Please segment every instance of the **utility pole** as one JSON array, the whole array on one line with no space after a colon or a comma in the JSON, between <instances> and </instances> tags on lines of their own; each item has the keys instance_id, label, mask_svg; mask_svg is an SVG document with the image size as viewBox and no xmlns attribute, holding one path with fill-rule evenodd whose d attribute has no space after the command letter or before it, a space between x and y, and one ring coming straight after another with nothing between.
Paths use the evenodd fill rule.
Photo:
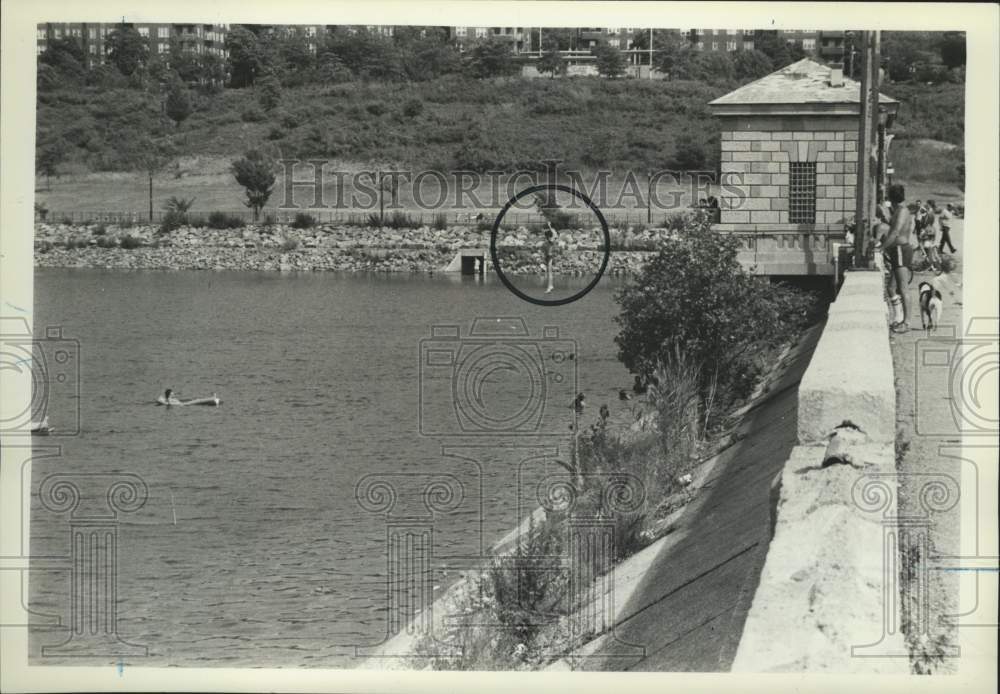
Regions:
<instances>
[{"instance_id":1,"label":"utility pole","mask_svg":"<svg viewBox=\"0 0 1000 694\"><path fill-rule=\"evenodd\" d=\"M861 268L866 266L866 244L873 220L875 172L872 166L872 156L875 126L878 110L878 87L879 65L877 56L878 32L861 31L861 81L859 95L859 133L857 149L857 176L855 218L854 267Z\"/></svg>"},{"instance_id":2,"label":"utility pole","mask_svg":"<svg viewBox=\"0 0 1000 694\"><path fill-rule=\"evenodd\" d=\"M648 79L652 80L653 56L653 28L651 27L649 31L649 62Z\"/></svg>"}]
</instances>

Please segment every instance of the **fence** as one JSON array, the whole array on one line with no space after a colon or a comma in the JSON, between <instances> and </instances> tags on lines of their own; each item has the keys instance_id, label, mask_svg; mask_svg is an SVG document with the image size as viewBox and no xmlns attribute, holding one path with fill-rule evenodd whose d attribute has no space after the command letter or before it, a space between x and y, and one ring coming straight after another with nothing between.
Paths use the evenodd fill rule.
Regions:
<instances>
[{"instance_id":1,"label":"fence","mask_svg":"<svg viewBox=\"0 0 1000 694\"><path fill-rule=\"evenodd\" d=\"M261 222L288 224L293 222L297 214L308 213L319 223L350 226L397 226L402 227L467 226L492 225L499 210L466 210L434 212L399 209L386 210L379 225L379 211L331 210L327 209L309 210L270 209L263 212ZM147 211L69 210L50 210L43 220L52 223L79 224L92 223L131 224L160 223L167 212L155 210L151 221ZM619 228L640 226L669 226L672 219L683 211L648 213L644 210L637 209L602 213L610 227ZM540 213L511 210L505 214L502 224L502 228L543 226L546 220ZM574 216L573 227L584 229L598 228L599 223L595 215L588 211ZM247 209L220 211L229 216L241 218L248 223L252 221L251 212ZM208 212L191 212L189 218L195 226L203 224L208 216Z\"/></svg>"}]
</instances>

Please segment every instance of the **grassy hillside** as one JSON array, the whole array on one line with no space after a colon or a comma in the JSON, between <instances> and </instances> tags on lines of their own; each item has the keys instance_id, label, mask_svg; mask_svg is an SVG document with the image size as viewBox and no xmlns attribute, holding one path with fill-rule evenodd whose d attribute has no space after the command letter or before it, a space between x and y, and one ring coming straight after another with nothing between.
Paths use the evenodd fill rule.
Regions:
<instances>
[{"instance_id":1,"label":"grassy hillside","mask_svg":"<svg viewBox=\"0 0 1000 694\"><path fill-rule=\"evenodd\" d=\"M147 203L146 176L124 173L135 169L134 160L150 133L155 141L172 141L176 154L173 165L157 177L156 206L169 195L198 196L197 210L240 209L242 193L227 171L229 160L251 147L267 142L287 157L329 159L346 171L369 165L439 169L505 170L534 169L547 157L563 161L562 167L587 171L609 168L620 178L629 169L642 179L650 168L697 168L691 157L712 168L718 156L717 122L708 115L707 102L737 86L687 81L608 80L599 78L482 80L453 76L422 83L347 83L324 87L308 86L284 89L278 106L265 111L253 89L229 89L214 95L194 95L194 112L177 127L164 117L157 97L135 89L66 88L38 92L38 143L63 141L64 155L51 190L41 181L39 196L52 210L89 209L145 210ZM888 85L882 90L901 101L892 156L899 179L954 184L963 155L964 92L960 84L925 85L909 83Z\"/></svg>"}]
</instances>

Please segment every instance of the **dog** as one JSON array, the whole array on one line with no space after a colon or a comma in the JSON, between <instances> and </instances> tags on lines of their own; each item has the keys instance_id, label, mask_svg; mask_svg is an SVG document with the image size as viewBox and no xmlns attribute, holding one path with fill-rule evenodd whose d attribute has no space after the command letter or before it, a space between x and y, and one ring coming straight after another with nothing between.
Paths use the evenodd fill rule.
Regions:
<instances>
[{"instance_id":1,"label":"dog","mask_svg":"<svg viewBox=\"0 0 1000 694\"><path fill-rule=\"evenodd\" d=\"M939 325L943 308L943 298L941 293L932 283L924 281L918 285L918 290L920 310L922 326L925 331L933 331Z\"/></svg>"}]
</instances>

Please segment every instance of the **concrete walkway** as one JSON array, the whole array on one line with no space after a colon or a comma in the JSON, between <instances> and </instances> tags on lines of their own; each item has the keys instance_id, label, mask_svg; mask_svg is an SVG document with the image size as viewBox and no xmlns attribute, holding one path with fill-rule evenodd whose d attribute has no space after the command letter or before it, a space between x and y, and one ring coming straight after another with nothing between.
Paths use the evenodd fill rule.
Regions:
<instances>
[{"instance_id":1,"label":"concrete walkway","mask_svg":"<svg viewBox=\"0 0 1000 694\"><path fill-rule=\"evenodd\" d=\"M729 671L766 556L771 532L770 484L785 463L797 439L797 387L823 328L817 325L786 358L784 369L767 396L746 415L736 438L744 437L720 455L704 484L670 535L633 558L644 565L631 571L627 562L616 570L615 585L627 583L630 573L640 576L635 586L622 586L614 592L625 604L616 608L615 630L592 641L584 650L588 657L575 659L574 668L586 670L685 671Z\"/></svg>"},{"instance_id":2,"label":"concrete walkway","mask_svg":"<svg viewBox=\"0 0 1000 694\"><path fill-rule=\"evenodd\" d=\"M918 272L907 289L910 307L909 333L890 335L895 374L897 402L897 466L899 474L899 494L898 511L901 517L926 518L929 522L928 547L903 552L900 563L911 584L903 586L904 602L916 613L925 599L917 593L917 580L927 579L926 609L930 624L904 623L904 629L910 629L910 647L924 653L913 660L913 667L931 672L954 672L957 664L953 647L956 642L955 616L959 611L958 599L960 574L934 561L936 555L960 555L960 504L943 511L944 503L931 513L925 506L926 492L923 486L936 480L957 495L965 464L960 455L961 435L950 383L951 370L932 355L950 353L953 357L966 329L963 315L961 266L950 276L955 295L944 294L944 310L940 326L933 332L922 331L917 293L919 283L934 277L932 272ZM952 239L958 250L955 258L961 263L965 243L962 220L955 219L952 225ZM928 639L920 644L919 631L926 631Z\"/></svg>"}]
</instances>

